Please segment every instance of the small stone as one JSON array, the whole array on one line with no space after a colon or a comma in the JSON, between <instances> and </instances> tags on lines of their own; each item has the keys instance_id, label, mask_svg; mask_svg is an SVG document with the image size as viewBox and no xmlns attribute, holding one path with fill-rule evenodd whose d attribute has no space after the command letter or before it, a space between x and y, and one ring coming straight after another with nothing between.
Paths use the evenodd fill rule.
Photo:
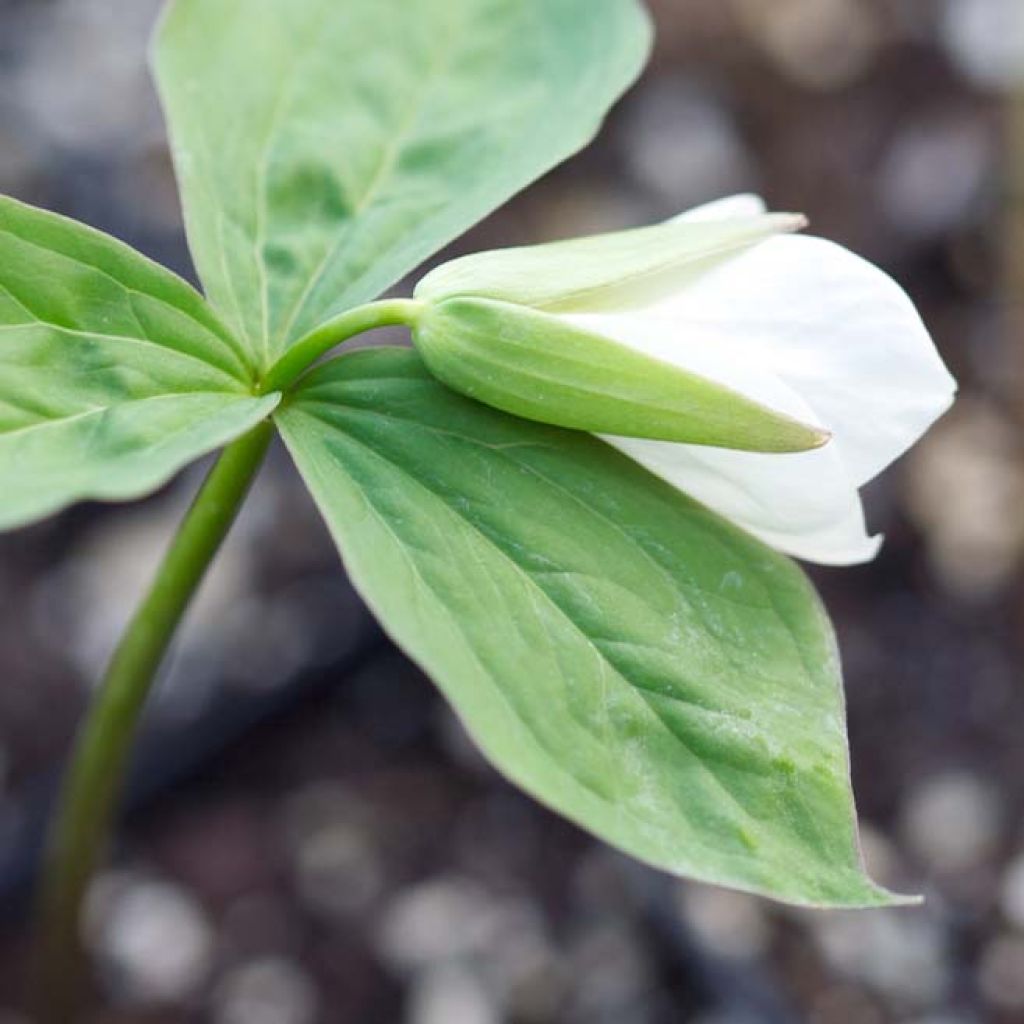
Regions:
<instances>
[{"instance_id":1,"label":"small stone","mask_svg":"<svg viewBox=\"0 0 1024 1024\"><path fill-rule=\"evenodd\" d=\"M903 911L878 910L870 912L839 912L809 919L815 938L828 962L847 977L867 984L902 1007L925 1009L943 997L947 981L947 956L942 936L936 925L921 912L911 915Z\"/></svg>"},{"instance_id":2,"label":"small stone","mask_svg":"<svg viewBox=\"0 0 1024 1024\"><path fill-rule=\"evenodd\" d=\"M501 1017L494 999L473 973L463 966L446 964L425 971L417 977L412 987L405 1024L500 1024Z\"/></svg>"},{"instance_id":3,"label":"small stone","mask_svg":"<svg viewBox=\"0 0 1024 1024\"><path fill-rule=\"evenodd\" d=\"M713 92L680 76L664 76L650 81L633 100L627 111L623 143L625 157L638 184L647 190L668 211L679 211L718 196L749 189L755 184L752 162L728 108Z\"/></svg>"},{"instance_id":4,"label":"small stone","mask_svg":"<svg viewBox=\"0 0 1024 1024\"><path fill-rule=\"evenodd\" d=\"M548 1019L554 1014L566 980L563 965L550 941L543 918L536 906L526 898L503 897L495 904L495 921L488 943L477 958L481 974L504 1007L514 1011L515 1020Z\"/></svg>"},{"instance_id":5,"label":"small stone","mask_svg":"<svg viewBox=\"0 0 1024 1024\"><path fill-rule=\"evenodd\" d=\"M483 888L465 877L444 877L424 882L401 892L384 912L377 935L377 944L383 959L401 970L413 970L441 962L465 958L488 946L499 923L499 909Z\"/></svg>"},{"instance_id":6,"label":"small stone","mask_svg":"<svg viewBox=\"0 0 1024 1024\"><path fill-rule=\"evenodd\" d=\"M300 894L309 909L333 917L348 917L365 909L380 895L384 882L383 871L375 844L372 810L345 787L329 780L310 782L289 795L284 806L284 831Z\"/></svg>"},{"instance_id":7,"label":"small stone","mask_svg":"<svg viewBox=\"0 0 1024 1024\"><path fill-rule=\"evenodd\" d=\"M570 977L580 979L565 1018L575 1024L617 1024L624 1020L642 1022L649 1019L642 1009L643 1001L652 988L653 980L648 962L638 938L632 931L616 923L610 921L592 926L575 938L569 950L568 970Z\"/></svg>"},{"instance_id":8,"label":"small stone","mask_svg":"<svg viewBox=\"0 0 1024 1024\"><path fill-rule=\"evenodd\" d=\"M214 1018L217 1024L311 1024L317 1019L319 1000L315 986L308 974L292 961L281 958L270 957L247 963L235 968L225 975L213 994Z\"/></svg>"},{"instance_id":9,"label":"small stone","mask_svg":"<svg viewBox=\"0 0 1024 1024\"><path fill-rule=\"evenodd\" d=\"M943 583L952 591L966 597L985 597L1014 578L1024 547L1024 519L1017 513L1024 504L1024 472L1021 468L1020 442L1016 425L995 407L976 398L960 399L952 411L915 448L908 461L908 510L927 537L929 558Z\"/></svg>"},{"instance_id":10,"label":"small stone","mask_svg":"<svg viewBox=\"0 0 1024 1024\"><path fill-rule=\"evenodd\" d=\"M89 685L101 678L111 652L150 581L193 493L186 480L167 495L143 505L117 509L102 517L80 540L70 558L47 576L35 595L35 614L40 635L65 653ZM160 677L151 712L160 720L188 718L197 711L224 674L225 662L231 660L223 627L230 613L254 591L246 520L252 515L244 509L238 526L221 550L187 614L172 659Z\"/></svg>"},{"instance_id":11,"label":"small stone","mask_svg":"<svg viewBox=\"0 0 1024 1024\"><path fill-rule=\"evenodd\" d=\"M986 999L995 1007L1009 1011L1024 1010L1024 936L1008 934L998 937L988 944L982 953L978 971L979 984Z\"/></svg>"},{"instance_id":12,"label":"small stone","mask_svg":"<svg viewBox=\"0 0 1024 1024\"><path fill-rule=\"evenodd\" d=\"M992 89L1009 91L1024 81L1024 15L1019 0L945 0L941 29L942 38L948 52L963 73L976 84Z\"/></svg>"},{"instance_id":13,"label":"small stone","mask_svg":"<svg viewBox=\"0 0 1024 1024\"><path fill-rule=\"evenodd\" d=\"M994 787L975 775L964 772L948 772L925 782L912 793L903 816L903 831L910 847L923 863L939 873L951 873L964 871L982 864L992 855L1000 837L1002 812Z\"/></svg>"},{"instance_id":14,"label":"small stone","mask_svg":"<svg viewBox=\"0 0 1024 1024\"><path fill-rule=\"evenodd\" d=\"M731 0L739 20L752 42L765 52L786 76L807 88L835 89L853 81L868 69L883 40L880 24L870 5L850 0L773 0L769 4L759 0Z\"/></svg>"},{"instance_id":15,"label":"small stone","mask_svg":"<svg viewBox=\"0 0 1024 1024\"><path fill-rule=\"evenodd\" d=\"M933 238L967 221L983 199L993 171L995 147L986 126L976 116L966 113L944 113L927 119L917 118L893 142L884 157L877 177L881 206L887 221L909 236L922 239ZM941 176L935 173L936 166L944 168Z\"/></svg>"},{"instance_id":16,"label":"small stone","mask_svg":"<svg viewBox=\"0 0 1024 1024\"><path fill-rule=\"evenodd\" d=\"M179 1002L192 995L207 975L212 955L214 939L212 929L201 907L184 889L168 882L134 874L113 872L100 876L90 889L85 918L85 940L98 962L101 976L115 1001L138 1004Z\"/></svg>"},{"instance_id":17,"label":"small stone","mask_svg":"<svg viewBox=\"0 0 1024 1024\"><path fill-rule=\"evenodd\" d=\"M160 7L160 0L105 0L101 3L63 0L57 3L36 5L16 68L15 89L34 125L52 141L69 148L107 153L114 149L129 150L145 144L162 133L160 112L146 62L146 46Z\"/></svg>"},{"instance_id":18,"label":"small stone","mask_svg":"<svg viewBox=\"0 0 1024 1024\"><path fill-rule=\"evenodd\" d=\"M222 673L232 685L246 690L264 692L284 685L311 660L314 639L307 623L303 621L295 604L287 599L269 599L262 595L253 594L241 598L225 611L220 620L221 646L231 654L223 660Z\"/></svg>"},{"instance_id":19,"label":"small stone","mask_svg":"<svg viewBox=\"0 0 1024 1024\"><path fill-rule=\"evenodd\" d=\"M524 1024L544 1024L557 1019L569 986L569 978L560 961L537 950L531 958L519 966L517 976L502 993L502 1004L511 1019Z\"/></svg>"},{"instance_id":20,"label":"small stone","mask_svg":"<svg viewBox=\"0 0 1024 1024\"><path fill-rule=\"evenodd\" d=\"M319 830L303 839L293 853L299 889L304 901L310 908L338 917L344 917L363 910L376 899L383 887L383 877L378 857L368 837L357 827L347 824L339 824Z\"/></svg>"},{"instance_id":21,"label":"small stone","mask_svg":"<svg viewBox=\"0 0 1024 1024\"><path fill-rule=\"evenodd\" d=\"M298 845L307 838L340 825L367 824L371 813L365 803L347 787L330 778L310 781L297 788L287 796L283 810L285 831L289 842L293 845Z\"/></svg>"},{"instance_id":22,"label":"small stone","mask_svg":"<svg viewBox=\"0 0 1024 1024\"><path fill-rule=\"evenodd\" d=\"M679 908L689 926L704 947L716 955L738 959L754 959L766 950L770 937L769 927L762 904L753 896L710 886L681 884L677 890Z\"/></svg>"}]
</instances>

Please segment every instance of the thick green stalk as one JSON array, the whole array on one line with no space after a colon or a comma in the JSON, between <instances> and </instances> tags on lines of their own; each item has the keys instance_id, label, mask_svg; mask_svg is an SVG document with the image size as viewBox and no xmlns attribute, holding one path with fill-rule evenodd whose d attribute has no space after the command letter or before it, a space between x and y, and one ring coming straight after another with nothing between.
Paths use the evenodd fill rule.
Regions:
<instances>
[{"instance_id":1,"label":"thick green stalk","mask_svg":"<svg viewBox=\"0 0 1024 1024\"><path fill-rule=\"evenodd\" d=\"M182 616L233 521L264 456L273 433L271 423L264 422L225 449L207 477L169 549L148 592L115 651L102 686L79 731L65 781L40 890L34 1001L37 1024L67 1024L75 1018L83 960L79 935L80 910L88 881L105 847L137 723L155 675Z\"/></svg>"},{"instance_id":2,"label":"thick green stalk","mask_svg":"<svg viewBox=\"0 0 1024 1024\"><path fill-rule=\"evenodd\" d=\"M423 306L421 302L410 299L390 299L377 301L353 308L328 321L289 347L269 370L260 384L259 392L263 394L287 390L307 368L330 349L363 332L386 326L413 326Z\"/></svg>"}]
</instances>

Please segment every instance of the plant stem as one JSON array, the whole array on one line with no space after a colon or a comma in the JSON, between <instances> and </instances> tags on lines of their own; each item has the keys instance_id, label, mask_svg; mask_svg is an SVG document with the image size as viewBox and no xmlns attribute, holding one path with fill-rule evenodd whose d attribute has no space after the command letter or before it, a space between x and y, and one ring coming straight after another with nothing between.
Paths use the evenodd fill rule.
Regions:
<instances>
[{"instance_id":1,"label":"plant stem","mask_svg":"<svg viewBox=\"0 0 1024 1024\"><path fill-rule=\"evenodd\" d=\"M79 730L52 832L39 895L34 997L38 1024L66 1024L74 1019L83 962L79 933L81 905L88 882L106 844L137 723L157 670L183 614L234 519L265 454L274 430L266 421L227 447L211 470L180 527L147 594L127 628L113 656L102 685Z\"/></svg>"},{"instance_id":2,"label":"plant stem","mask_svg":"<svg viewBox=\"0 0 1024 1024\"><path fill-rule=\"evenodd\" d=\"M390 299L365 304L347 311L328 321L292 345L269 370L261 382L258 393L263 394L288 389L301 374L330 349L358 334L381 327L397 325L414 326L424 303L410 299Z\"/></svg>"}]
</instances>

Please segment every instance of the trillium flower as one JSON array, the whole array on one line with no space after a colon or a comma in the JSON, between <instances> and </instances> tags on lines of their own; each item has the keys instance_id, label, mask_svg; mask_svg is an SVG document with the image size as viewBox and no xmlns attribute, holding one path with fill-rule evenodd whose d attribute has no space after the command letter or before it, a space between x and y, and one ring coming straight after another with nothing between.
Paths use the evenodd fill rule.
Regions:
<instances>
[{"instance_id":1,"label":"trillium flower","mask_svg":"<svg viewBox=\"0 0 1024 1024\"><path fill-rule=\"evenodd\" d=\"M539 246L475 254L441 266L424 278L415 291L425 308L412 336L429 367L451 387L517 415L593 432L674 486L783 552L827 565L870 561L881 540L867 533L859 489L908 448L950 406L956 389L909 297L887 274L842 247L823 239L794 234L805 222L797 215L768 213L757 196L737 196L702 207L655 227Z\"/></svg>"}]
</instances>

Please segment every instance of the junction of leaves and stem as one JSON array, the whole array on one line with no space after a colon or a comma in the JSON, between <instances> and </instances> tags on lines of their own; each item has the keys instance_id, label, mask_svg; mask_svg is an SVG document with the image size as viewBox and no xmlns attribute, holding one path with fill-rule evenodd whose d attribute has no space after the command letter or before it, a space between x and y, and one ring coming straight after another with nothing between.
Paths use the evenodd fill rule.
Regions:
<instances>
[{"instance_id":1,"label":"junction of leaves and stem","mask_svg":"<svg viewBox=\"0 0 1024 1024\"><path fill-rule=\"evenodd\" d=\"M286 391L321 357L337 346L362 333L386 326L414 326L425 303L411 299L386 299L365 304L346 311L329 320L292 345L271 367L257 386L256 395L265 395L278 391Z\"/></svg>"}]
</instances>

